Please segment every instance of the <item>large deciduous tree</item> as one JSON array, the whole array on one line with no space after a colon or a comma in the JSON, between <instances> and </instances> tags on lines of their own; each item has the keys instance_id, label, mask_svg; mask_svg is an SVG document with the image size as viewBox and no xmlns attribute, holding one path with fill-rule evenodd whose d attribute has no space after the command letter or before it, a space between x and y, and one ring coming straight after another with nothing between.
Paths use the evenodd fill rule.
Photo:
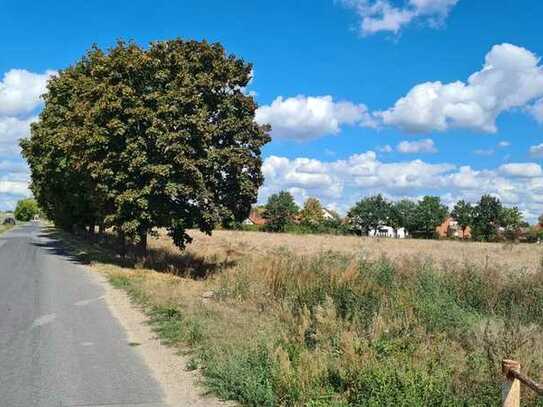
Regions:
<instances>
[{"instance_id":1,"label":"large deciduous tree","mask_svg":"<svg viewBox=\"0 0 543 407\"><path fill-rule=\"evenodd\" d=\"M94 46L80 61L64 70L50 80L44 108L37 123L32 126L31 137L21 142L24 155L30 165L32 176L31 188L44 211L56 223L64 227L101 225L105 227L114 227L122 238L127 237L139 244L141 253L145 253L147 234L160 227L166 228L177 246L183 247L190 239L185 229L195 227L209 234L216 224L226 220L241 221L247 216L263 181L261 170L261 147L270 140L268 126L258 126L254 120L256 105L254 99L243 91L251 77L252 66L241 59L227 54L221 44L178 40L153 42L146 50L133 43L120 42L107 53Z\"/></svg>"},{"instance_id":2,"label":"large deciduous tree","mask_svg":"<svg viewBox=\"0 0 543 407\"><path fill-rule=\"evenodd\" d=\"M440 198L436 196L424 196L422 200L417 205L415 212L415 224L417 233L424 237L429 239L435 237L436 233L436 227L440 225L444 220L448 213L447 207L442 204Z\"/></svg>"},{"instance_id":3,"label":"large deciduous tree","mask_svg":"<svg viewBox=\"0 0 543 407\"><path fill-rule=\"evenodd\" d=\"M501 220L502 210L502 204L498 198L488 195L483 195L474 209L473 222L473 230L472 234L474 239L478 240L489 241L496 239Z\"/></svg>"},{"instance_id":4,"label":"large deciduous tree","mask_svg":"<svg viewBox=\"0 0 543 407\"><path fill-rule=\"evenodd\" d=\"M269 197L262 216L266 219L266 229L273 232L284 232L288 225L292 223L296 214L297 214L299 209L292 196L288 191L282 191Z\"/></svg>"},{"instance_id":5,"label":"large deciduous tree","mask_svg":"<svg viewBox=\"0 0 543 407\"><path fill-rule=\"evenodd\" d=\"M391 206L389 223L394 229L397 238L397 232L399 228L403 228L409 232L415 231L416 227L416 213L417 203L411 200L407 199L403 199L393 203Z\"/></svg>"},{"instance_id":6,"label":"large deciduous tree","mask_svg":"<svg viewBox=\"0 0 543 407\"><path fill-rule=\"evenodd\" d=\"M520 231L523 223L523 217L521 213L517 207L502 207L500 214L500 218L499 222L505 233L505 237L512 240L517 240L521 233Z\"/></svg>"},{"instance_id":7,"label":"large deciduous tree","mask_svg":"<svg viewBox=\"0 0 543 407\"><path fill-rule=\"evenodd\" d=\"M391 214L391 204L380 194L368 197L357 202L349 211L347 215L348 222L356 230L362 233L369 234L370 231L375 230L380 226L387 224Z\"/></svg>"},{"instance_id":8,"label":"large deciduous tree","mask_svg":"<svg viewBox=\"0 0 543 407\"><path fill-rule=\"evenodd\" d=\"M463 200L459 200L455 205L450 215L457 221L461 228L462 232L462 240L465 236L465 232L468 226L472 225L473 221L474 213L474 209L470 203L467 203Z\"/></svg>"},{"instance_id":9,"label":"large deciduous tree","mask_svg":"<svg viewBox=\"0 0 543 407\"><path fill-rule=\"evenodd\" d=\"M308 226L316 226L324 222L323 208L320 202L317 198L309 198L304 202L304 206L300 212L300 219L302 224Z\"/></svg>"}]
</instances>

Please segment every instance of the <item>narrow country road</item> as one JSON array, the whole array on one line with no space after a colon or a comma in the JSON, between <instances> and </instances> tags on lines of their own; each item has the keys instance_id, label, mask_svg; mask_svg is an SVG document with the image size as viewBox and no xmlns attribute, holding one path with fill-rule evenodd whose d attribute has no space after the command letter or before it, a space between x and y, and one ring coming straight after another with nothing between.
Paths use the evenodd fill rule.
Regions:
<instances>
[{"instance_id":1,"label":"narrow country road","mask_svg":"<svg viewBox=\"0 0 543 407\"><path fill-rule=\"evenodd\" d=\"M127 340L127 336L102 299L104 289L92 279L83 267L63 253L58 243L48 237L38 225L24 225L0 235L0 407L118 406L159 407L165 406L163 392L149 369Z\"/></svg>"}]
</instances>

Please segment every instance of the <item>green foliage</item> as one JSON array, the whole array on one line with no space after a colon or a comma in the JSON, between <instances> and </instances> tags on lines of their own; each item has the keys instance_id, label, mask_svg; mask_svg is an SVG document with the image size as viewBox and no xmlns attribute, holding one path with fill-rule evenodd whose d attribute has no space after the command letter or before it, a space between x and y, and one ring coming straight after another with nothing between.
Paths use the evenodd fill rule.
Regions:
<instances>
[{"instance_id":1,"label":"green foliage","mask_svg":"<svg viewBox=\"0 0 543 407\"><path fill-rule=\"evenodd\" d=\"M422 200L419 202L415 211L415 231L422 236L426 238L431 238L435 236L436 232L436 227L442 223L448 214L448 210L441 202L440 198L436 196L424 196Z\"/></svg>"},{"instance_id":2,"label":"green foliage","mask_svg":"<svg viewBox=\"0 0 543 407\"><path fill-rule=\"evenodd\" d=\"M500 218L502 214L502 204L498 198L488 195L483 195L474 209L472 235L475 240L491 241L496 239L500 222Z\"/></svg>"},{"instance_id":3,"label":"green foliage","mask_svg":"<svg viewBox=\"0 0 543 407\"><path fill-rule=\"evenodd\" d=\"M416 213L417 203L407 199L404 199L393 203L391 207L390 216L389 222L391 227L395 229L404 228L409 231L416 230Z\"/></svg>"},{"instance_id":4,"label":"green foliage","mask_svg":"<svg viewBox=\"0 0 543 407\"><path fill-rule=\"evenodd\" d=\"M290 193L286 191L282 191L278 193L271 195L268 200L263 213L263 217L267 220L266 229L273 232L284 232L288 225L292 224L294 217L298 212L299 209Z\"/></svg>"},{"instance_id":5,"label":"green foliage","mask_svg":"<svg viewBox=\"0 0 543 407\"><path fill-rule=\"evenodd\" d=\"M472 225L474 216L474 209L470 203L467 203L463 200L459 200L455 205L450 215L457 221L460 226L462 230L462 236L465 236L465 231L468 226Z\"/></svg>"},{"instance_id":6,"label":"green foliage","mask_svg":"<svg viewBox=\"0 0 543 407\"><path fill-rule=\"evenodd\" d=\"M31 137L21 142L23 153L31 169L31 189L47 216L59 226L68 229L98 225L115 228L123 239L127 236L145 248L147 234L155 228L166 228L176 244L181 247L191 240L185 230L194 227L208 233L218 224L231 221L242 221L248 214L263 179L261 172L261 147L270 140L267 126L260 127L254 121L256 102L242 91L251 78L252 66L241 59L227 54L221 44L178 40L152 42L147 50L133 43L120 42L107 52L94 46L81 60L63 70L49 81L44 108L37 123L32 125Z\"/></svg>"},{"instance_id":7,"label":"green foliage","mask_svg":"<svg viewBox=\"0 0 543 407\"><path fill-rule=\"evenodd\" d=\"M274 373L275 368L272 356L267 348L263 344L253 347L222 349L212 349L203 352L202 359L205 364L204 372L206 384L222 398L237 400L254 407L267 406L272 407L277 405L277 396L274 386Z\"/></svg>"},{"instance_id":8,"label":"green foliage","mask_svg":"<svg viewBox=\"0 0 543 407\"><path fill-rule=\"evenodd\" d=\"M20 200L17 203L16 208L14 214L16 219L19 221L27 222L34 218L34 216L40 214L40 210L37 203L35 199L31 198Z\"/></svg>"},{"instance_id":9,"label":"green foliage","mask_svg":"<svg viewBox=\"0 0 543 407\"><path fill-rule=\"evenodd\" d=\"M309 198L305 201L304 206L300 212L300 220L303 225L308 226L316 226L324 221L323 210L322 206L319 200L315 198Z\"/></svg>"},{"instance_id":10,"label":"green foliage","mask_svg":"<svg viewBox=\"0 0 543 407\"><path fill-rule=\"evenodd\" d=\"M500 226L504 229L505 235L508 239L512 240L517 239L520 234L520 229L523 222L522 215L517 207L502 207L500 212L499 219Z\"/></svg>"},{"instance_id":11,"label":"green foliage","mask_svg":"<svg viewBox=\"0 0 543 407\"><path fill-rule=\"evenodd\" d=\"M137 300L143 302L156 332L169 343L191 343L193 352L188 366L192 369L200 366L206 385L222 398L237 400L249 406L298 406L483 406L500 404L501 357L509 356L521 359L527 375L539 375L543 353L541 337L543 297L543 273L502 273L466 265L443 271L437 270L429 263L394 264L384 259L372 262L332 252L313 257L298 256L285 251L269 256L263 264L247 263L247 273L236 273L237 278L243 279L244 295L225 289L218 300L229 307L211 307L204 311L186 311L175 305L153 305L151 297L140 294L146 285L137 277L119 276L114 280ZM251 312L248 318L274 319L274 331L233 333L212 330L217 320L231 312L234 298L249 305L260 304L267 306L267 311ZM522 400L527 407L541 404L527 393ZM210 310L228 308L219 317ZM266 278L254 278L262 272L258 267L263 267ZM235 321L243 316L235 313Z\"/></svg>"},{"instance_id":12,"label":"green foliage","mask_svg":"<svg viewBox=\"0 0 543 407\"><path fill-rule=\"evenodd\" d=\"M352 227L359 232L367 234L371 231L377 229L379 226L387 223L390 217L391 211L391 204L380 194L368 197L357 202L354 207L349 210L347 218Z\"/></svg>"}]
</instances>

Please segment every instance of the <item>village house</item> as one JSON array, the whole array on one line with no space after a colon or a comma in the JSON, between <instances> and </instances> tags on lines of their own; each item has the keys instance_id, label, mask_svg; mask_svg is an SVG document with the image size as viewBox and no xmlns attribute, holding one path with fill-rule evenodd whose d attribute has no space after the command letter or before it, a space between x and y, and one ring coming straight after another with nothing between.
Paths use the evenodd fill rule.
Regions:
<instances>
[{"instance_id":1,"label":"village house","mask_svg":"<svg viewBox=\"0 0 543 407\"><path fill-rule=\"evenodd\" d=\"M330 210L326 208L322 208L322 215L325 221L326 220L334 220L336 219L338 215L337 215L333 212Z\"/></svg>"},{"instance_id":2,"label":"village house","mask_svg":"<svg viewBox=\"0 0 543 407\"><path fill-rule=\"evenodd\" d=\"M468 226L463 232L461 227L455 219L449 216L444 220L442 224L436 227L436 233L439 238L452 238L467 239L471 238L471 228Z\"/></svg>"},{"instance_id":3,"label":"village house","mask_svg":"<svg viewBox=\"0 0 543 407\"><path fill-rule=\"evenodd\" d=\"M245 219L242 223L245 225L254 225L259 226L264 225L266 224L266 220L261 216L261 211L257 210L256 208L252 208L249 215L247 219Z\"/></svg>"},{"instance_id":4,"label":"village house","mask_svg":"<svg viewBox=\"0 0 543 407\"><path fill-rule=\"evenodd\" d=\"M368 234L369 237L381 237L394 238L403 239L408 237L408 231L404 228L399 228L395 231L391 226L382 225L375 229L369 231Z\"/></svg>"}]
</instances>

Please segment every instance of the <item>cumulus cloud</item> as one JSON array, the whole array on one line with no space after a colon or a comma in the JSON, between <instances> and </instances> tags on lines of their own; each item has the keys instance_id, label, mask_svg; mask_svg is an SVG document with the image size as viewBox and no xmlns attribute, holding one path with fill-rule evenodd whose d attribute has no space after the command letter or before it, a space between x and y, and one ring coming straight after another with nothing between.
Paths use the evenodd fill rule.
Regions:
<instances>
[{"instance_id":1,"label":"cumulus cloud","mask_svg":"<svg viewBox=\"0 0 543 407\"><path fill-rule=\"evenodd\" d=\"M16 116L30 113L40 105L42 95L46 89L46 83L50 76L54 74L54 71L47 71L41 74L34 73L21 69L12 69L4 74L2 81L0 81L0 116Z\"/></svg>"},{"instance_id":2,"label":"cumulus cloud","mask_svg":"<svg viewBox=\"0 0 543 407\"><path fill-rule=\"evenodd\" d=\"M543 99L539 99L532 105L528 107L528 110L538 122L543 123Z\"/></svg>"},{"instance_id":3,"label":"cumulus cloud","mask_svg":"<svg viewBox=\"0 0 543 407\"><path fill-rule=\"evenodd\" d=\"M481 156L491 156L495 154L495 150L493 149L477 149L472 152L475 154Z\"/></svg>"},{"instance_id":4,"label":"cumulus cloud","mask_svg":"<svg viewBox=\"0 0 543 407\"><path fill-rule=\"evenodd\" d=\"M482 194L487 193L498 197L507 205L515 205L525 212L530 219L536 218L543 210L543 172L540 166L534 163L509 163L493 169L475 169L470 166L458 166L446 163L430 163L420 160L413 160L385 163L379 160L373 150L359 154L355 154L345 159L332 161L323 161L307 158L289 159L285 157L272 156L265 159L263 167L265 182L260 192L259 201L264 203L270 194L283 190L289 190L300 204L309 196L318 197L327 206L345 213L356 201L365 196L381 192L391 199L408 198L417 199L426 194L440 195L446 203L451 204L461 199L473 202L479 199Z\"/></svg>"},{"instance_id":5,"label":"cumulus cloud","mask_svg":"<svg viewBox=\"0 0 543 407\"><path fill-rule=\"evenodd\" d=\"M375 122L370 115L365 105L342 101L337 102L333 100L332 96L326 96L308 97L301 95L294 97L286 98L278 97L269 105L262 106L257 109L255 119L258 124L270 124L272 128L272 137L287 138L297 140L305 140L331 134L339 134L342 125L357 125L375 127Z\"/></svg>"},{"instance_id":6,"label":"cumulus cloud","mask_svg":"<svg viewBox=\"0 0 543 407\"><path fill-rule=\"evenodd\" d=\"M355 10L361 19L360 26L360 32L364 35L368 35L380 32L390 32L396 34L405 26L416 20L421 21L433 27L439 26L446 18L453 7L457 4L458 0L405 0L401 6L395 6L390 0L343 0L342 3L346 6Z\"/></svg>"},{"instance_id":7,"label":"cumulus cloud","mask_svg":"<svg viewBox=\"0 0 543 407\"><path fill-rule=\"evenodd\" d=\"M415 141L403 141L398 144L396 148L397 151L403 154L428 153L437 153L438 151L432 139L423 139Z\"/></svg>"},{"instance_id":8,"label":"cumulus cloud","mask_svg":"<svg viewBox=\"0 0 543 407\"><path fill-rule=\"evenodd\" d=\"M31 123L36 120L36 111L42 105L42 96L45 92L47 81L55 72L50 70L43 73L35 73L22 69L12 69L4 74L0 82L0 156L6 159L0 161L0 209L12 209L17 199L31 195L28 186L28 170L26 166L21 160L19 154L19 140L29 134Z\"/></svg>"},{"instance_id":9,"label":"cumulus cloud","mask_svg":"<svg viewBox=\"0 0 543 407\"><path fill-rule=\"evenodd\" d=\"M529 147L529 153L531 157L538 158L543 158L543 142L542 144L534 145Z\"/></svg>"},{"instance_id":10,"label":"cumulus cloud","mask_svg":"<svg viewBox=\"0 0 543 407\"><path fill-rule=\"evenodd\" d=\"M375 113L385 125L395 126L407 132L416 132L445 131L452 128L465 128L485 132L496 132L496 117L503 112L525 106L532 101L543 96L543 70L539 64L539 58L527 49L510 44L494 45L486 56L483 68L470 76L466 82L457 81L451 83L427 82L416 85L403 97L387 110Z\"/></svg>"},{"instance_id":11,"label":"cumulus cloud","mask_svg":"<svg viewBox=\"0 0 543 407\"><path fill-rule=\"evenodd\" d=\"M516 177L537 177L542 175L542 170L539 164L533 163L509 163L500 166L499 170L506 175Z\"/></svg>"},{"instance_id":12,"label":"cumulus cloud","mask_svg":"<svg viewBox=\"0 0 543 407\"><path fill-rule=\"evenodd\" d=\"M29 135L30 127L31 123L38 119L35 117L31 117L22 119L15 117L0 117L0 154L5 155L15 155L19 150L18 143L20 139Z\"/></svg>"},{"instance_id":13,"label":"cumulus cloud","mask_svg":"<svg viewBox=\"0 0 543 407\"><path fill-rule=\"evenodd\" d=\"M392 146L387 144L387 145L377 147L377 151L378 151L382 153L390 153L394 151L394 150Z\"/></svg>"},{"instance_id":14,"label":"cumulus cloud","mask_svg":"<svg viewBox=\"0 0 543 407\"><path fill-rule=\"evenodd\" d=\"M19 197L28 196L31 194L28 188L28 183L24 181L0 180L0 195L6 195Z\"/></svg>"}]
</instances>

